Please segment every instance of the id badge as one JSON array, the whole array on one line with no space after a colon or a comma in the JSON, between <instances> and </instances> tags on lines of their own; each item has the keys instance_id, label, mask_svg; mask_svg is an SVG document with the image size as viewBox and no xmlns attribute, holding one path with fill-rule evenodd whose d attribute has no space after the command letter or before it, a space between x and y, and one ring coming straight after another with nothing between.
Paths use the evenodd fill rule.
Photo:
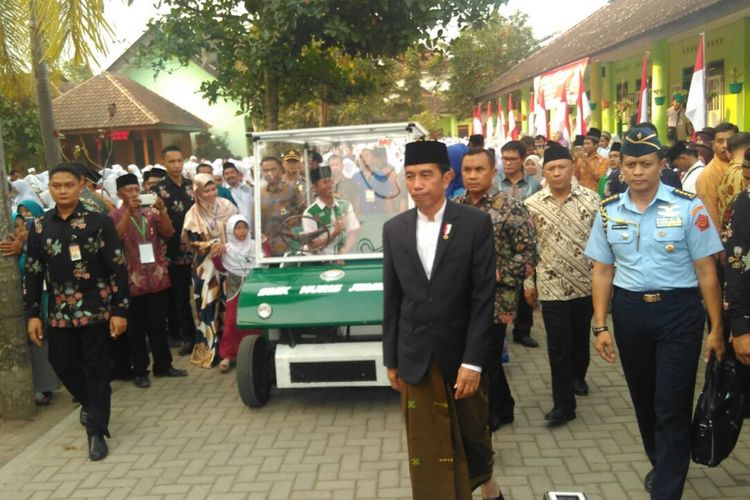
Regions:
<instances>
[{"instance_id":1,"label":"id badge","mask_svg":"<svg viewBox=\"0 0 750 500\"><path fill-rule=\"evenodd\" d=\"M375 194L374 190L371 189L367 189L365 193L366 200L369 204L375 202Z\"/></svg>"},{"instance_id":2,"label":"id badge","mask_svg":"<svg viewBox=\"0 0 750 500\"><path fill-rule=\"evenodd\" d=\"M79 245L76 243L74 243L70 245L69 250L70 257L72 262L76 262L81 260L82 256L81 255L81 251Z\"/></svg>"},{"instance_id":3,"label":"id badge","mask_svg":"<svg viewBox=\"0 0 750 500\"><path fill-rule=\"evenodd\" d=\"M140 264L148 264L155 263L155 256L152 243L144 243L139 244L139 248Z\"/></svg>"}]
</instances>

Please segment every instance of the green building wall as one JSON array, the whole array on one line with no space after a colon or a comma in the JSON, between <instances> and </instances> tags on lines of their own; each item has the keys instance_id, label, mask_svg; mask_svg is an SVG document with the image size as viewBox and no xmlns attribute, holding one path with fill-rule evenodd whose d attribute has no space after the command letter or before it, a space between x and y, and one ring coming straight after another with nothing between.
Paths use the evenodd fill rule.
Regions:
<instances>
[{"instance_id":1,"label":"green building wall","mask_svg":"<svg viewBox=\"0 0 750 500\"><path fill-rule=\"evenodd\" d=\"M209 131L214 135L225 139L234 156L243 157L248 154L245 121L244 115L238 115L239 105L221 99L212 105L204 98L199 90L202 82L212 79L211 75L198 65L191 61L187 66L176 65L171 73L164 71L155 76L153 70L146 66L137 66L127 65L117 71L152 91L188 111L213 126Z\"/></svg>"}]
</instances>

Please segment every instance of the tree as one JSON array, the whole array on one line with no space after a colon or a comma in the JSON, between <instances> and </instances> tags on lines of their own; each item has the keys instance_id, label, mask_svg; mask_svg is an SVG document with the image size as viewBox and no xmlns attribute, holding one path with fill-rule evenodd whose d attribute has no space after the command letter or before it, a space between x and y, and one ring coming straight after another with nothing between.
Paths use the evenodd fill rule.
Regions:
<instances>
[{"instance_id":1,"label":"tree","mask_svg":"<svg viewBox=\"0 0 750 500\"><path fill-rule=\"evenodd\" d=\"M23 94L23 82L31 69L35 79L44 154L48 167L60 162L60 153L57 140L54 136L54 121L49 83L49 64L57 61L64 49L70 48L77 63L91 59L93 50L103 50L104 45L100 32L109 30L103 14L103 0L4 0L0 9L0 100ZM22 292L17 257L0 257L0 359L0 415L9 418L30 418L35 410L32 380L24 317L21 302ZM11 231L7 182L0 182L0 239L7 239ZM7 171L2 137L3 123L0 121L0 172ZM28 60L33 61L29 69Z\"/></svg>"},{"instance_id":2,"label":"tree","mask_svg":"<svg viewBox=\"0 0 750 500\"><path fill-rule=\"evenodd\" d=\"M447 58L444 66L437 66L434 71L445 71L447 65L450 87L447 96L449 107L463 117L469 116L474 103L474 97L484 88L534 51L539 47L539 41L535 39L526 14L517 12L506 18L494 13L487 24L477 29L466 29L449 44Z\"/></svg>"},{"instance_id":3,"label":"tree","mask_svg":"<svg viewBox=\"0 0 750 500\"><path fill-rule=\"evenodd\" d=\"M29 167L37 167L44 163L44 151L40 132L37 105L32 97L20 97L16 99L0 99L0 123L4 128L5 160L9 168L17 168L24 171Z\"/></svg>"},{"instance_id":4,"label":"tree","mask_svg":"<svg viewBox=\"0 0 750 500\"><path fill-rule=\"evenodd\" d=\"M72 53L72 61L76 64L82 64L92 60L94 51L104 51L105 46L101 33L112 34L104 16L103 0L4 0L0 16L0 95L13 96L21 92L23 77L30 72L34 75L41 132L46 162L49 167L61 161L59 146L56 137L49 80L50 66L56 63L64 52L69 49Z\"/></svg>"},{"instance_id":5,"label":"tree","mask_svg":"<svg viewBox=\"0 0 750 500\"><path fill-rule=\"evenodd\" d=\"M294 90L297 83L287 78L294 68L304 64L304 59L311 56L310 47L318 47L324 51L332 49L344 56L377 59L385 57L395 57L417 41L439 39L444 35L441 28L432 36L431 30L455 20L459 25L482 22L500 2L493 0L475 0L468 2L453 0L371 0L364 2L340 0L188 0L163 0L171 8L170 12L152 24L154 37L145 49L156 55L155 69L164 71L175 58L184 65L203 50L218 53L217 80L203 83L200 90L211 100L225 98L240 103L242 109L264 119L266 128L278 129L280 100L286 89ZM305 102L306 97L297 86L296 99L286 104L293 105Z\"/></svg>"}]
</instances>

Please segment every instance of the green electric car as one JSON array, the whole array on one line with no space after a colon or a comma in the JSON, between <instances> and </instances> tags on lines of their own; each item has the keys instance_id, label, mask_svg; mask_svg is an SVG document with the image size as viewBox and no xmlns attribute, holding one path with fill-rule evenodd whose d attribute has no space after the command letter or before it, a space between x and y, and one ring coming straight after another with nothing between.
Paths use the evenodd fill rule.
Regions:
<instances>
[{"instance_id":1,"label":"green electric car","mask_svg":"<svg viewBox=\"0 0 750 500\"><path fill-rule=\"evenodd\" d=\"M385 221L411 206L402 170L404 144L428 134L418 123L385 124L249 133L253 147L254 169L254 204L253 227L257 259L256 268L244 283L239 301L238 324L241 329L260 329L262 334L245 336L239 346L236 374L241 400L250 407L261 407L269 400L273 385L279 388L373 386L389 386L382 360L383 285L382 280L382 227ZM306 209L317 204L315 186L309 179L322 158L322 164L331 166L336 201L326 220L322 220L318 211ZM280 184L273 176L273 163L263 158L298 158L302 181ZM336 229L336 221L348 218L347 229ZM292 201L287 186L295 188Z\"/></svg>"}]
</instances>

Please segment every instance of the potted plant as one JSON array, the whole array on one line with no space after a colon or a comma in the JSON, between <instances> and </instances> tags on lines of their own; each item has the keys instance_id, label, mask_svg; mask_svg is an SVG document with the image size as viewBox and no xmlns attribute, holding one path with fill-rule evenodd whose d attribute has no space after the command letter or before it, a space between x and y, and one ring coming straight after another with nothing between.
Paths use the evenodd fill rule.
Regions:
<instances>
[{"instance_id":1,"label":"potted plant","mask_svg":"<svg viewBox=\"0 0 750 500\"><path fill-rule=\"evenodd\" d=\"M654 101L655 105L660 106L664 105L666 100L666 98L663 94L663 90L661 89L657 89L653 90L654 97Z\"/></svg>"},{"instance_id":2,"label":"potted plant","mask_svg":"<svg viewBox=\"0 0 750 500\"><path fill-rule=\"evenodd\" d=\"M616 102L615 107L617 111L621 116L622 123L628 123L629 119L629 112L634 106L633 102L629 96L627 97L623 97L620 101Z\"/></svg>"},{"instance_id":3,"label":"potted plant","mask_svg":"<svg viewBox=\"0 0 750 500\"><path fill-rule=\"evenodd\" d=\"M681 103L685 102L685 101L687 97L687 90L682 89L674 94L673 97L675 101Z\"/></svg>"},{"instance_id":4,"label":"potted plant","mask_svg":"<svg viewBox=\"0 0 750 500\"><path fill-rule=\"evenodd\" d=\"M730 72L730 78L731 80L729 84L729 90L731 94L738 94L742 92L743 82L739 81L742 76L742 72L741 74L735 66Z\"/></svg>"},{"instance_id":5,"label":"potted plant","mask_svg":"<svg viewBox=\"0 0 750 500\"><path fill-rule=\"evenodd\" d=\"M595 102L590 102L589 105L591 110L594 111L597 107L597 103Z\"/></svg>"},{"instance_id":6,"label":"potted plant","mask_svg":"<svg viewBox=\"0 0 750 500\"><path fill-rule=\"evenodd\" d=\"M602 109L608 109L610 106L610 101L605 99L604 98L601 102L602 106Z\"/></svg>"}]
</instances>

